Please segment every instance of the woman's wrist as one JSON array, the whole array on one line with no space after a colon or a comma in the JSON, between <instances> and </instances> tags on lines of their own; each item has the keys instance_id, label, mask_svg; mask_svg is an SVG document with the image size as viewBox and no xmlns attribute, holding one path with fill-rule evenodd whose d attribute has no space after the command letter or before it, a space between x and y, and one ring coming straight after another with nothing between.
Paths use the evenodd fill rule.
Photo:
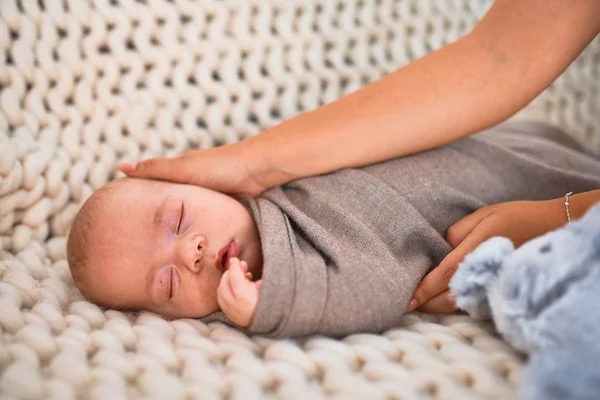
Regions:
<instances>
[{"instance_id":1,"label":"woman's wrist","mask_svg":"<svg viewBox=\"0 0 600 400\"><path fill-rule=\"evenodd\" d=\"M552 231L560 228L565 225L568 221L567 215L565 209L565 200L564 195L563 197L557 198L551 200L543 201L546 206L544 216L546 224L547 224L546 231Z\"/></svg>"},{"instance_id":2,"label":"woman's wrist","mask_svg":"<svg viewBox=\"0 0 600 400\"><path fill-rule=\"evenodd\" d=\"M258 135L233 144L235 153L240 156L248 177L257 188L260 193L273 187L281 185L298 178L285 171L275 164L275 160L272 156L275 149L271 149L268 144Z\"/></svg>"},{"instance_id":3,"label":"woman's wrist","mask_svg":"<svg viewBox=\"0 0 600 400\"><path fill-rule=\"evenodd\" d=\"M587 213L588 209L598 202L600 202L600 190L594 190L586 192L576 193L571 194L568 198L568 206L570 215L572 220L578 219L582 217ZM564 204L566 198L562 197L563 207L568 207ZM566 219L566 213L565 216Z\"/></svg>"},{"instance_id":4,"label":"woman's wrist","mask_svg":"<svg viewBox=\"0 0 600 400\"><path fill-rule=\"evenodd\" d=\"M584 216L588 209L596 203L600 201L600 190L594 190L592 191L577 193L572 193L568 196L564 195L561 197L547 201L547 212L546 214L549 222L552 226L547 230L553 230L558 228L569 222L569 216L571 221L576 220Z\"/></svg>"}]
</instances>

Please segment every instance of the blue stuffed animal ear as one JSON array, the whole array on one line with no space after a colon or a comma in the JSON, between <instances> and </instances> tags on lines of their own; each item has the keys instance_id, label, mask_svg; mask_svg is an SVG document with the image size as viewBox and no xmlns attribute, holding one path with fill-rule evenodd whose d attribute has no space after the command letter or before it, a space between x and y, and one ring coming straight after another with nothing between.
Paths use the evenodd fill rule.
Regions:
<instances>
[{"instance_id":1,"label":"blue stuffed animal ear","mask_svg":"<svg viewBox=\"0 0 600 400\"><path fill-rule=\"evenodd\" d=\"M513 244L509 239L501 237L495 237L481 244L471 253L467 255L465 259L460 265L450 282L449 287L456 300L457 307L465 311L474 318L483 319L491 319L491 312L487 295L488 288L495 279L502 268L503 262L508 256L514 252L514 248Z\"/></svg>"}]
</instances>

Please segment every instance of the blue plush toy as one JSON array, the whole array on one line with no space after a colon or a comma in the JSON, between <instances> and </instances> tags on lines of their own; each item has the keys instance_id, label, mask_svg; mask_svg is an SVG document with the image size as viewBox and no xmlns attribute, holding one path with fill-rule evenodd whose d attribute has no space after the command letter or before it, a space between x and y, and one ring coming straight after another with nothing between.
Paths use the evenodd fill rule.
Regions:
<instances>
[{"instance_id":1,"label":"blue plush toy","mask_svg":"<svg viewBox=\"0 0 600 400\"><path fill-rule=\"evenodd\" d=\"M528 400L600 399L600 204L597 204L582 219L570 223L562 228L530 241L515 250L512 243L506 238L493 238L483 243L463 261L450 283L450 289L455 294L457 306L478 319L492 319L501 335L516 348L529 354L530 358L523 377L520 398Z\"/></svg>"}]
</instances>

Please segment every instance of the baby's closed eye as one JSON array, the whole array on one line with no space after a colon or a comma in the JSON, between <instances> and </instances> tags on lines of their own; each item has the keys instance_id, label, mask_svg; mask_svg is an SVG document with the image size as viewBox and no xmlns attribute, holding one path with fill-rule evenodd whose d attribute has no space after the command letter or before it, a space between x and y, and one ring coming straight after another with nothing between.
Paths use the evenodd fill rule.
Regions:
<instances>
[{"instance_id":1,"label":"baby's closed eye","mask_svg":"<svg viewBox=\"0 0 600 400\"><path fill-rule=\"evenodd\" d=\"M185 214L185 204L183 201L181 204L180 214L176 230L177 235L178 234L180 234L182 222Z\"/></svg>"},{"instance_id":2,"label":"baby's closed eye","mask_svg":"<svg viewBox=\"0 0 600 400\"><path fill-rule=\"evenodd\" d=\"M155 218L163 222L171 234L178 235L183 234L190 224L190 218L189 220L187 209L183 200L178 201L168 196L163 203L163 205L156 209L155 213L157 214Z\"/></svg>"},{"instance_id":3,"label":"baby's closed eye","mask_svg":"<svg viewBox=\"0 0 600 400\"><path fill-rule=\"evenodd\" d=\"M174 268L170 268L169 283L168 287L169 289L169 299L171 299L173 295L173 282L174 278L173 276L174 272Z\"/></svg>"},{"instance_id":4,"label":"baby's closed eye","mask_svg":"<svg viewBox=\"0 0 600 400\"><path fill-rule=\"evenodd\" d=\"M178 218L177 225L174 232L178 235L184 234L191 224L191 219L188 212L184 202L182 201L180 207L178 211Z\"/></svg>"},{"instance_id":5,"label":"baby's closed eye","mask_svg":"<svg viewBox=\"0 0 600 400\"><path fill-rule=\"evenodd\" d=\"M174 282L175 278L174 276L175 272L173 267L169 267L165 268L163 267L159 274L158 281L160 288L159 290L161 298L165 301L169 301L173 297L174 293Z\"/></svg>"}]
</instances>

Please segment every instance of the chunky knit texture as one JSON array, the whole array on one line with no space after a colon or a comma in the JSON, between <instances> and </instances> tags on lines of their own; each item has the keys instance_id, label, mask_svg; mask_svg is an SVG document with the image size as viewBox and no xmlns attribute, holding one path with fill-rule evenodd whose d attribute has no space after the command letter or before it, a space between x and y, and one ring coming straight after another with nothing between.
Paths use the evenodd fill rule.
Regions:
<instances>
[{"instance_id":1,"label":"chunky knit texture","mask_svg":"<svg viewBox=\"0 0 600 400\"><path fill-rule=\"evenodd\" d=\"M128 398L344 398L447 399L512 398L519 380L521 358L493 335L491 327L462 316L435 317L415 314L404 317L402 325L381 335L352 335L338 341L316 336L302 341L280 341L248 336L220 324L186 320L167 321L151 313L127 314L99 308L85 301L75 289L65 259L65 235L78 208L91 192L113 178L114 163L160 155L171 156L189 149L237 141L296 114L329 102L466 33L491 5L489 1L472 0L436 1L227 1L219 2L104 0L0 0L0 354L0 397L10 399ZM585 141L594 151L600 151L599 97L600 39L596 39L574 64L519 116L537 117L553 122Z\"/></svg>"}]
</instances>

